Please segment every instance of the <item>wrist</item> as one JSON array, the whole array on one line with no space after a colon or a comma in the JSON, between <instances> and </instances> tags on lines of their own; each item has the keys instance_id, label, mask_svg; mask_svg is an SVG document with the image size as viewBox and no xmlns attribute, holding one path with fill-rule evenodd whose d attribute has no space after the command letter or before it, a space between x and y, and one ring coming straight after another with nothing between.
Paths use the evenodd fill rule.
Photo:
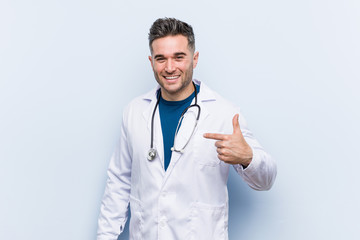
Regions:
<instances>
[{"instance_id":1,"label":"wrist","mask_svg":"<svg viewBox=\"0 0 360 240\"><path fill-rule=\"evenodd\" d=\"M251 147L249 145L248 148L248 158L247 156L241 164L242 165L244 169L248 167L250 164L253 158L253 152Z\"/></svg>"}]
</instances>

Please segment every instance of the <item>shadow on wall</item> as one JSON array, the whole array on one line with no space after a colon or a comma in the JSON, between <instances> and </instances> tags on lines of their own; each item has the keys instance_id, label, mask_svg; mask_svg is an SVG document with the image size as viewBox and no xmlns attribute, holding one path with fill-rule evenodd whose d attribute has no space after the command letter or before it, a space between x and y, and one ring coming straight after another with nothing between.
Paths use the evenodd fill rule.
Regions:
<instances>
[{"instance_id":1,"label":"shadow on wall","mask_svg":"<svg viewBox=\"0 0 360 240\"><path fill-rule=\"evenodd\" d=\"M255 196L251 193L255 190L250 189L247 185L236 172L232 169L230 169L229 179L228 183L229 195L229 239L239 239L239 227L245 229L249 223L249 219L251 219L253 214L253 204L252 198ZM129 240L129 225L131 214L130 214L123 233L119 236L118 240ZM234 234L230 233L234 232Z\"/></svg>"},{"instance_id":2,"label":"shadow on wall","mask_svg":"<svg viewBox=\"0 0 360 240\"><path fill-rule=\"evenodd\" d=\"M230 169L229 174L228 186L229 196L229 239L247 239L238 234L245 233L252 221L248 221L253 218L255 214L254 209L255 200L254 202L255 195L255 191L249 187L237 173L234 169Z\"/></svg>"},{"instance_id":3,"label":"shadow on wall","mask_svg":"<svg viewBox=\"0 0 360 240\"><path fill-rule=\"evenodd\" d=\"M131 214L129 210L129 215L127 223L126 222L125 228L123 232L118 238L118 240L128 240L129 238L129 224L131 216Z\"/></svg>"}]
</instances>

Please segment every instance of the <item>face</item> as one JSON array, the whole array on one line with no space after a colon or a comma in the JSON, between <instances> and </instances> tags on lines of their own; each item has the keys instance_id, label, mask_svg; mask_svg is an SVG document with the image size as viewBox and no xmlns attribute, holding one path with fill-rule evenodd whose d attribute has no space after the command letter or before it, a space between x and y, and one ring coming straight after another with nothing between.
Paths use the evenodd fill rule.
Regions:
<instances>
[{"instance_id":1,"label":"face","mask_svg":"<svg viewBox=\"0 0 360 240\"><path fill-rule=\"evenodd\" d=\"M194 89L192 83L193 69L197 66L199 52L193 53L188 47L188 41L186 37L182 35L176 35L174 36L168 36L154 40L152 43L152 50L153 48L152 56L149 57L155 78L161 87L161 92L162 96L165 100L174 101L182 100L190 96Z\"/></svg>"}]
</instances>

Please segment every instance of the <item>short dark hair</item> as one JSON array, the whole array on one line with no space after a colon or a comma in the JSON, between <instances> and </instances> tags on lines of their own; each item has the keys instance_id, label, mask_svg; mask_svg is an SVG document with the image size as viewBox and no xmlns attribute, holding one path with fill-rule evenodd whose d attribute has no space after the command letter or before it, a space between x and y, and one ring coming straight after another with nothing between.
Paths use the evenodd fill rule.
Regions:
<instances>
[{"instance_id":1,"label":"short dark hair","mask_svg":"<svg viewBox=\"0 0 360 240\"><path fill-rule=\"evenodd\" d=\"M187 37L188 42L188 46L190 50L195 51L195 38L194 34L193 29L190 25L184 22L174 18L158 18L152 25L149 31L149 35L148 37L149 41L149 45L151 53L153 52L152 46L152 42L157 39L160 38L168 36L182 35L186 37Z\"/></svg>"}]
</instances>

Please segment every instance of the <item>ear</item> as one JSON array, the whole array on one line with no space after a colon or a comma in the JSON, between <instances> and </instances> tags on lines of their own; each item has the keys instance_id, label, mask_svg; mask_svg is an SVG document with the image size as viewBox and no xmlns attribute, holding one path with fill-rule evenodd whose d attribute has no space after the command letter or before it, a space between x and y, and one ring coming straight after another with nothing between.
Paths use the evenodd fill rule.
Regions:
<instances>
[{"instance_id":1,"label":"ear","mask_svg":"<svg viewBox=\"0 0 360 240\"><path fill-rule=\"evenodd\" d=\"M193 56L193 69L195 69L196 68L199 56L199 52L195 52Z\"/></svg>"},{"instance_id":2,"label":"ear","mask_svg":"<svg viewBox=\"0 0 360 240\"><path fill-rule=\"evenodd\" d=\"M148 56L148 58L151 64L152 69L153 68L153 64L152 57L150 56Z\"/></svg>"}]
</instances>

